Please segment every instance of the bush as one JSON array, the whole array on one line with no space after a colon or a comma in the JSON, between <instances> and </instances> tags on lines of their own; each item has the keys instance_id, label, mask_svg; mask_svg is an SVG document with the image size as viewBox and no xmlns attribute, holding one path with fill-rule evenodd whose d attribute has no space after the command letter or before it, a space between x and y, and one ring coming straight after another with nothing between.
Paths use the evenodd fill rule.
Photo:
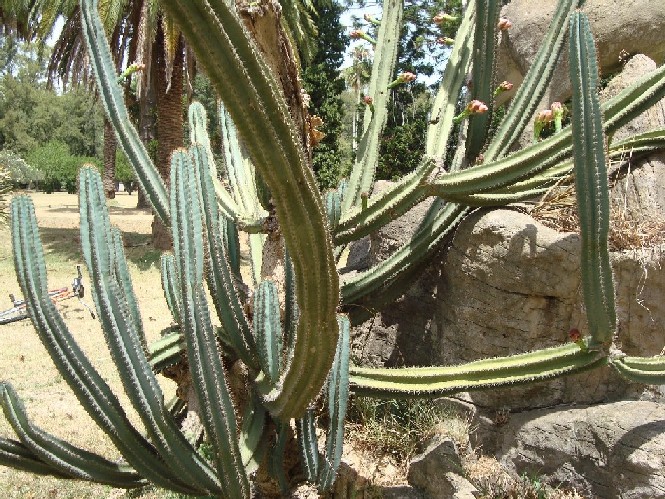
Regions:
<instances>
[{"instance_id":1,"label":"bush","mask_svg":"<svg viewBox=\"0 0 665 499\"><path fill-rule=\"evenodd\" d=\"M8 150L4 150L0 152L0 169L7 172L9 177L9 181L13 186L22 188L31 187L44 178L43 173L27 162L17 154Z\"/></svg>"},{"instance_id":2,"label":"bush","mask_svg":"<svg viewBox=\"0 0 665 499\"><path fill-rule=\"evenodd\" d=\"M38 147L29 153L28 158L28 163L34 166L43 177L41 187L47 194L64 188L69 193L76 193L78 169L84 164L91 163L95 165L99 168L101 166L100 161L96 158L77 156L71 155L68 146L62 142L52 141L44 145Z\"/></svg>"}]
</instances>

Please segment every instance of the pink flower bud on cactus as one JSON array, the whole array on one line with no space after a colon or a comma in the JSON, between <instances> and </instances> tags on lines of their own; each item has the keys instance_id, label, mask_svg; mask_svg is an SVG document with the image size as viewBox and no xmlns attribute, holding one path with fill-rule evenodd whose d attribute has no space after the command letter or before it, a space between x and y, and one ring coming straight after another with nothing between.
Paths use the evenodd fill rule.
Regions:
<instances>
[{"instance_id":1,"label":"pink flower bud on cactus","mask_svg":"<svg viewBox=\"0 0 665 499\"><path fill-rule=\"evenodd\" d=\"M373 103L373 98L369 96L365 96L363 100L366 105L372 105Z\"/></svg>"},{"instance_id":2,"label":"pink flower bud on cactus","mask_svg":"<svg viewBox=\"0 0 665 499\"><path fill-rule=\"evenodd\" d=\"M576 328L571 328L569 332L569 337L571 341L576 342L580 341L581 339L581 335L580 331Z\"/></svg>"},{"instance_id":3,"label":"pink flower bud on cactus","mask_svg":"<svg viewBox=\"0 0 665 499\"><path fill-rule=\"evenodd\" d=\"M552 122L554 118L553 112L549 109L545 110L543 110L538 113L535 119L536 123L545 124Z\"/></svg>"},{"instance_id":4,"label":"pink flower bud on cactus","mask_svg":"<svg viewBox=\"0 0 665 499\"><path fill-rule=\"evenodd\" d=\"M416 75L410 72L402 72L398 77L401 81L406 83L414 81L416 79Z\"/></svg>"},{"instance_id":5,"label":"pink flower bud on cactus","mask_svg":"<svg viewBox=\"0 0 665 499\"><path fill-rule=\"evenodd\" d=\"M371 22L372 18L371 17L368 13L365 13L363 17L365 21L370 22Z\"/></svg>"},{"instance_id":6,"label":"pink flower bud on cactus","mask_svg":"<svg viewBox=\"0 0 665 499\"><path fill-rule=\"evenodd\" d=\"M501 90L502 91L508 91L512 89L513 88L513 84L511 82L507 81L503 81L499 86L499 87Z\"/></svg>"},{"instance_id":7,"label":"pink flower bud on cactus","mask_svg":"<svg viewBox=\"0 0 665 499\"><path fill-rule=\"evenodd\" d=\"M435 24L439 25L446 21L451 22L457 20L457 17L455 16L450 15L444 12L440 12L432 18L432 20Z\"/></svg>"},{"instance_id":8,"label":"pink flower bud on cactus","mask_svg":"<svg viewBox=\"0 0 665 499\"><path fill-rule=\"evenodd\" d=\"M471 114L480 114L484 113L488 111L488 106L481 101L477 100L472 100L467 106L466 110Z\"/></svg>"},{"instance_id":9,"label":"pink flower bud on cactus","mask_svg":"<svg viewBox=\"0 0 665 499\"><path fill-rule=\"evenodd\" d=\"M508 19L504 17L500 17L499 21L497 26L499 30L504 31L509 30L512 26L512 22Z\"/></svg>"},{"instance_id":10,"label":"pink flower bud on cactus","mask_svg":"<svg viewBox=\"0 0 665 499\"><path fill-rule=\"evenodd\" d=\"M451 46L454 44L454 39L447 37L440 37L435 41L440 44L442 45Z\"/></svg>"},{"instance_id":11,"label":"pink flower bud on cactus","mask_svg":"<svg viewBox=\"0 0 665 499\"><path fill-rule=\"evenodd\" d=\"M358 30L354 30L350 32L349 36L353 39L361 39L366 34L362 31Z\"/></svg>"}]
</instances>

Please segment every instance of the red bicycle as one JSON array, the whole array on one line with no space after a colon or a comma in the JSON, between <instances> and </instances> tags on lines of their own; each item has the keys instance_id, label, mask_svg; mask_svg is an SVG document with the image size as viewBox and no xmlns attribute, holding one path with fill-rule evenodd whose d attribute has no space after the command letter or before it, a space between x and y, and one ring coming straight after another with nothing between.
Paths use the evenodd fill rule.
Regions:
<instances>
[{"instance_id":1,"label":"red bicycle","mask_svg":"<svg viewBox=\"0 0 665 499\"><path fill-rule=\"evenodd\" d=\"M85 288L83 284L83 279L81 269L81 265L76 265L77 274L72 283L71 288L67 287L51 290L47 293L54 303L76 297L84 308L89 311L93 319L96 317L92 310L83 300L85 293ZM16 299L14 295L10 293L9 297L13 304L12 308L0 312L0 325L7 324L26 319L29 317L25 300Z\"/></svg>"}]
</instances>

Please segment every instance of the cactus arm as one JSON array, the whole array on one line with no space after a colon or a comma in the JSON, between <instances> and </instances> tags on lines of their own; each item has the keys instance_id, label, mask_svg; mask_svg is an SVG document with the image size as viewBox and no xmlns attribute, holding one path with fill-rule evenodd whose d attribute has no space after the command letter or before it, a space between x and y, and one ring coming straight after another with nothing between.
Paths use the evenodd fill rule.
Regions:
<instances>
[{"instance_id":1,"label":"cactus arm","mask_svg":"<svg viewBox=\"0 0 665 499\"><path fill-rule=\"evenodd\" d=\"M437 163L429 158L425 158L417 170L405 176L392 188L370 199L367 208L356 207L347 213L342 212L343 217L336 228L335 235L335 244L340 245L356 240L376 230L405 213L425 198L426 193L421 184L435 169Z\"/></svg>"},{"instance_id":2,"label":"cactus arm","mask_svg":"<svg viewBox=\"0 0 665 499\"><path fill-rule=\"evenodd\" d=\"M495 207L530 200L547 193L550 187L546 186L512 193L493 193L475 194L464 196L452 196L446 197L448 201L465 205L471 207Z\"/></svg>"},{"instance_id":3,"label":"cactus arm","mask_svg":"<svg viewBox=\"0 0 665 499\"><path fill-rule=\"evenodd\" d=\"M581 237L581 267L584 298L590 333L596 345L610 343L616 328L616 317L614 301L614 290L608 245L609 223L609 192L605 159L603 130L597 86L598 80L596 51L588 20L584 14L576 11L570 19L570 75L573 91L572 128L575 145L574 149L575 181Z\"/></svg>"},{"instance_id":4,"label":"cactus arm","mask_svg":"<svg viewBox=\"0 0 665 499\"><path fill-rule=\"evenodd\" d=\"M252 394L243 414L243 420L241 429L239 446L243 463L248 474L257 470L262 459L265 447L262 443L262 439L264 432L267 413L256 395Z\"/></svg>"},{"instance_id":5,"label":"cactus arm","mask_svg":"<svg viewBox=\"0 0 665 499\"><path fill-rule=\"evenodd\" d=\"M174 243L174 253L181 278L180 292L183 305L183 328L193 386L201 407L202 417L207 436L214 451L214 456L221 482L224 497L249 497L249 484L243 465L238 443L234 408L229 393L216 336L210 320L204 288L203 277L204 248L203 243L203 212L197 187L198 173L193 169L185 151L179 150L172 155L171 187L172 236Z\"/></svg>"},{"instance_id":6,"label":"cactus arm","mask_svg":"<svg viewBox=\"0 0 665 499\"><path fill-rule=\"evenodd\" d=\"M505 155L508 149L522 133L525 127L532 116L550 82L563 47L566 33L567 22L573 10L577 7L579 0L559 0L554 12L554 17L533 62L531 67L511 101L509 109L484 154L486 162L493 161Z\"/></svg>"},{"instance_id":7,"label":"cactus arm","mask_svg":"<svg viewBox=\"0 0 665 499\"><path fill-rule=\"evenodd\" d=\"M18 196L12 202L12 229L13 251L17 276L30 311L30 316L43 344L57 368L87 412L107 435L133 468L143 476L162 487L185 493L195 493L200 489L189 486L173 476L167 465L157 455L153 447L130 423L118 400L78 346L47 294L46 270L33 207L28 197Z\"/></svg>"},{"instance_id":8,"label":"cactus arm","mask_svg":"<svg viewBox=\"0 0 665 499\"><path fill-rule=\"evenodd\" d=\"M634 382L657 385L661 385L665 384L665 357L661 355L649 358L639 357L631 357L627 356L611 358L610 363L620 374L629 380Z\"/></svg>"},{"instance_id":9,"label":"cactus arm","mask_svg":"<svg viewBox=\"0 0 665 499\"><path fill-rule=\"evenodd\" d=\"M358 147L358 157L352 170L342 206L342 213L346 213L352 208L360 204L362 193L370 193L378 161L379 144L381 133L387 121L387 106L390 93L388 86L392 79L398 51L403 7L403 0L388 0L383 3L383 13L378 35L369 87L369 95L374 101L374 113L369 108L365 109L363 134Z\"/></svg>"},{"instance_id":10,"label":"cactus arm","mask_svg":"<svg viewBox=\"0 0 665 499\"><path fill-rule=\"evenodd\" d=\"M344 282L341 289L342 303L346 305L357 302L366 295L379 289L391 280L395 279L401 273L420 262L436 250L438 242L455 227L460 220L468 213L468 208L453 203L449 203L431 218L431 223L426 223L423 228L416 233L411 240L403 245L384 261Z\"/></svg>"},{"instance_id":11,"label":"cactus arm","mask_svg":"<svg viewBox=\"0 0 665 499\"><path fill-rule=\"evenodd\" d=\"M314 409L307 409L304 415L296 421L296 427L298 439L302 456L302 462L304 467L307 480L312 483L316 482L320 467L319 460L319 454L316 434L315 429Z\"/></svg>"},{"instance_id":12,"label":"cactus arm","mask_svg":"<svg viewBox=\"0 0 665 499\"><path fill-rule=\"evenodd\" d=\"M297 281L296 290L301 312L293 359L288 359L281 380L276 388L265 382L260 388L271 413L280 417L298 416L320 391L334 356L338 333L335 315L338 299L338 277L336 272L331 239L328 231L322 202L314 176L307 164L293 123L279 89L236 14L234 5L222 0L194 0L189 2L166 1L164 7L180 25L190 44L198 55L238 129L239 134L257 170L272 194L280 227L293 262Z\"/></svg>"},{"instance_id":13,"label":"cactus arm","mask_svg":"<svg viewBox=\"0 0 665 499\"><path fill-rule=\"evenodd\" d=\"M536 173L556 164L570 155L572 148L572 135L568 133L561 133L539 143L531 145L506 157L493 162L475 166L439 177L430 184L430 193L445 198L450 195L467 195L497 189Z\"/></svg>"},{"instance_id":14,"label":"cactus arm","mask_svg":"<svg viewBox=\"0 0 665 499\"><path fill-rule=\"evenodd\" d=\"M252 273L253 286L255 287L261 282L261 273L263 258L263 249L266 236L263 234L249 234L248 238L250 253L250 262Z\"/></svg>"},{"instance_id":15,"label":"cactus arm","mask_svg":"<svg viewBox=\"0 0 665 499\"><path fill-rule=\"evenodd\" d=\"M475 15L475 1L468 4L465 15L458 29L452 51L445 68L442 81L435 98L427 131L426 146L426 156L437 158L444 158L446 151L461 87L464 83L472 57L472 48L474 32L473 28Z\"/></svg>"},{"instance_id":16,"label":"cactus arm","mask_svg":"<svg viewBox=\"0 0 665 499\"><path fill-rule=\"evenodd\" d=\"M59 478L70 478L70 476L43 462L29 449L25 447L22 443L12 440L0 437L0 465L9 467L39 475L50 475Z\"/></svg>"},{"instance_id":17,"label":"cactus arm","mask_svg":"<svg viewBox=\"0 0 665 499\"><path fill-rule=\"evenodd\" d=\"M639 134L611 144L608 153L609 158L614 159L620 159L623 157L659 151L665 148L665 128L655 130Z\"/></svg>"},{"instance_id":18,"label":"cactus arm","mask_svg":"<svg viewBox=\"0 0 665 499\"><path fill-rule=\"evenodd\" d=\"M179 327L173 331L165 334L159 340L152 342L149 346L149 360L151 368L154 372L160 372L164 369L173 365L183 360L182 354L185 350L184 339Z\"/></svg>"},{"instance_id":19,"label":"cactus arm","mask_svg":"<svg viewBox=\"0 0 665 499\"><path fill-rule=\"evenodd\" d=\"M157 214L164 224L168 225L170 216L166 188L159 174L133 125L127 113L121 88L117 81L117 77L105 33L97 12L97 0L81 0L81 22L90 60L106 114L113 126L119 143L133 168L137 176L138 183Z\"/></svg>"},{"instance_id":20,"label":"cactus arm","mask_svg":"<svg viewBox=\"0 0 665 499\"><path fill-rule=\"evenodd\" d=\"M123 287L114 271L116 258L125 258L122 254L117 255L110 251L112 233L100 176L93 168L81 168L80 173L80 187L81 241L84 258L93 282L92 294L112 358L116 365L127 395L140 416L153 443L172 470L194 487L200 487L203 491L219 492L220 484L213 470L196 452L181 432L165 406L162 391L142 348L139 335L130 319Z\"/></svg>"},{"instance_id":21,"label":"cactus arm","mask_svg":"<svg viewBox=\"0 0 665 499\"><path fill-rule=\"evenodd\" d=\"M0 383L0 403L7 419L22 443L40 460L52 466L61 473L70 477L126 488L133 488L147 484L136 472L127 466L119 465L91 452L76 447L56 437L45 432L31 424L28 418L24 407L13 388L8 383Z\"/></svg>"},{"instance_id":22,"label":"cactus arm","mask_svg":"<svg viewBox=\"0 0 665 499\"><path fill-rule=\"evenodd\" d=\"M493 97L496 68L496 50L498 31L498 23L501 6L501 2L497 0L476 0L476 18L473 45L472 86L471 91L472 99L481 101L486 104L488 108L487 112L473 116L469 121L466 144L466 157L471 163L479 155L486 142L493 109Z\"/></svg>"},{"instance_id":23,"label":"cactus arm","mask_svg":"<svg viewBox=\"0 0 665 499\"><path fill-rule=\"evenodd\" d=\"M344 431L344 424L349 394L349 377L350 325L348 317L342 315L338 315L340 334L335 360L329 376L328 387L328 411L330 420L326 440L326 456L321 467L317 481L320 491L325 491L330 489L334 483L341 460L343 447Z\"/></svg>"},{"instance_id":24,"label":"cactus arm","mask_svg":"<svg viewBox=\"0 0 665 499\"><path fill-rule=\"evenodd\" d=\"M289 486L284 469L285 455L289 434L289 424L275 421L275 444L271 449L269 461L269 472L271 476L277 480L282 497L289 497Z\"/></svg>"},{"instance_id":25,"label":"cactus arm","mask_svg":"<svg viewBox=\"0 0 665 499\"><path fill-rule=\"evenodd\" d=\"M240 218L242 214L241 210L229 193L224 187L219 179L216 165L214 161L207 128L207 115L205 109L201 103L197 102L192 102L189 107L188 112L188 117L190 132L190 143L202 145L209 162L215 191L219 207L223 214L229 218L234 219Z\"/></svg>"},{"instance_id":26,"label":"cactus arm","mask_svg":"<svg viewBox=\"0 0 665 499\"><path fill-rule=\"evenodd\" d=\"M174 256L170 253L166 253L161 255L161 278L162 286L167 304L167 305L176 324L181 322L181 315L182 305L179 300L177 289L179 289L179 279L176 273Z\"/></svg>"},{"instance_id":27,"label":"cactus arm","mask_svg":"<svg viewBox=\"0 0 665 499\"><path fill-rule=\"evenodd\" d=\"M435 396L470 390L487 389L510 385L540 381L596 367L608 361L600 352L580 349L576 344L570 343L565 345L522 354L481 360L457 366L416 368L383 369L354 367L350 367L350 381L353 392L357 394L392 397L399 396Z\"/></svg>"},{"instance_id":28,"label":"cactus arm","mask_svg":"<svg viewBox=\"0 0 665 499\"><path fill-rule=\"evenodd\" d=\"M269 382L274 383L278 382L281 366L282 342L282 331L280 319L280 307L277 288L272 281L266 280L260 283L254 294L254 331L260 365L262 370Z\"/></svg>"},{"instance_id":29,"label":"cactus arm","mask_svg":"<svg viewBox=\"0 0 665 499\"><path fill-rule=\"evenodd\" d=\"M201 187L202 213L207 237L209 265L206 266L206 279L210 288L215 308L221 321L228 340L238 356L249 366L257 370L259 366L254 351L255 344L250 325L244 313L242 303L235 285L235 275L229 263L227 247L223 239L229 223L220 213L217 205L211 172L208 163L204 161L194 161L198 183ZM188 158L184 150L174 153L174 158L178 158L186 163ZM190 150L197 150L202 146L193 146Z\"/></svg>"}]
</instances>

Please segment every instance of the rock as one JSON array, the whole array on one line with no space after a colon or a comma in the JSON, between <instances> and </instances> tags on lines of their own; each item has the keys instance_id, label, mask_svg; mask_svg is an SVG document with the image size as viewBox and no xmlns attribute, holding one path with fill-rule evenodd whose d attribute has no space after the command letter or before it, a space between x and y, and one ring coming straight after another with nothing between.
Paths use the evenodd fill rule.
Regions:
<instances>
[{"instance_id":1,"label":"rock","mask_svg":"<svg viewBox=\"0 0 665 499\"><path fill-rule=\"evenodd\" d=\"M586 335L587 326L580 292L579 251L579 235L572 233L560 233L544 226L529 216L515 210L498 209L475 212L461 223L444 258L441 280L437 284L439 305L436 319L438 344L432 364L455 364L489 357L509 355L567 343L569 329L576 328ZM633 251L612 254L612 262L617 284L618 342L632 355L657 355L665 344L665 315L662 300L665 284L664 254L659 248L639 256ZM623 396L639 396L644 387L627 383L610 368L606 367L546 382L470 393L469 397L476 404L488 408L511 411L568 403L592 403L617 399Z\"/></svg>"},{"instance_id":2,"label":"rock","mask_svg":"<svg viewBox=\"0 0 665 499\"><path fill-rule=\"evenodd\" d=\"M535 410L513 415L500 430L497 458L505 468L516 475L541 476L551 485L575 489L588 497L617 498L665 498L665 404L645 401L624 401L589 407Z\"/></svg>"},{"instance_id":3,"label":"rock","mask_svg":"<svg viewBox=\"0 0 665 499\"><path fill-rule=\"evenodd\" d=\"M453 439L436 435L422 453L413 458L410 464L407 478L410 484L424 490L431 499L447 499L451 498L462 499L474 499L477 491L471 483L459 474L463 472L461 460L457 447Z\"/></svg>"},{"instance_id":4,"label":"rock","mask_svg":"<svg viewBox=\"0 0 665 499\"><path fill-rule=\"evenodd\" d=\"M596 42L600 71L603 76L618 71L628 55L644 54L661 64L665 55L665 46L662 42L662 28L665 24L665 3L651 0L635 0L624 2L617 0L587 0L582 9L588 16ZM531 66L535 55L540 46L543 35L547 30L555 8L558 2L554 0L543 0L536 2L529 0L513 0L503 8L502 15L511 19L512 27L502 37L501 43L507 47L499 53L509 56L510 60L500 59L498 66L499 70L498 81L505 79L502 68L506 68L505 75L515 77L515 71L510 69L518 67L523 77ZM568 75L568 64L567 45L564 45L560 61L551 84L547 102L567 100L572 93ZM518 84L521 80L512 82Z\"/></svg>"},{"instance_id":5,"label":"rock","mask_svg":"<svg viewBox=\"0 0 665 499\"><path fill-rule=\"evenodd\" d=\"M665 221L665 174L665 154L661 153L635 160L628 158L611 179L610 199L612 214L626 225L628 231L633 225L633 230L641 231L647 228L643 225L649 222L656 223ZM663 226L651 230L662 231Z\"/></svg>"}]
</instances>

